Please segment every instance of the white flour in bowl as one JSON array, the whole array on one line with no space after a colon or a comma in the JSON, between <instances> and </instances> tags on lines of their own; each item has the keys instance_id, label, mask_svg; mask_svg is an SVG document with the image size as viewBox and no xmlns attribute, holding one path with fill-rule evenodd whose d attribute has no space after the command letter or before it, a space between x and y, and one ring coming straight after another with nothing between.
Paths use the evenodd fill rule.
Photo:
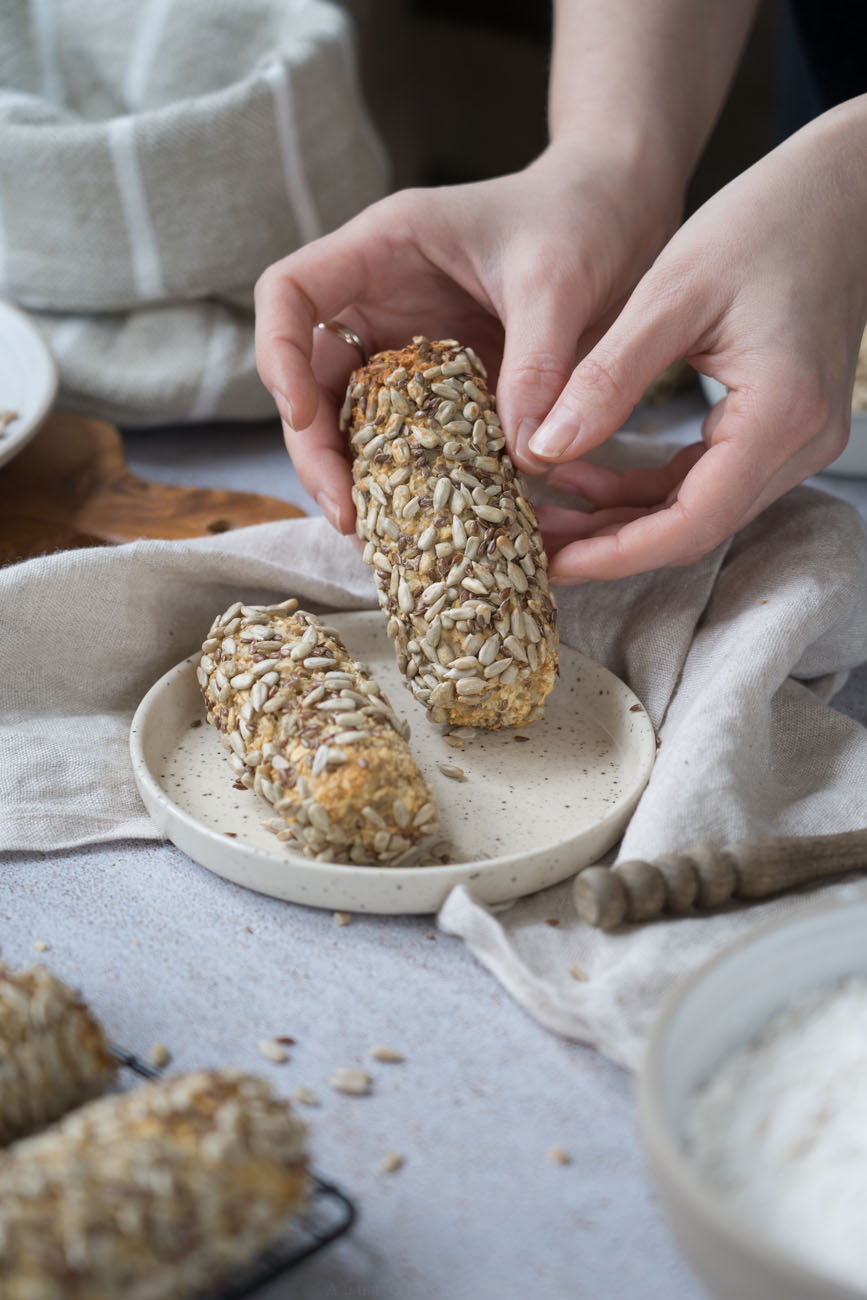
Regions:
<instances>
[{"instance_id":1,"label":"white flour in bowl","mask_svg":"<svg viewBox=\"0 0 867 1300\"><path fill-rule=\"evenodd\" d=\"M793 1257L843 1282L867 1290L867 977L855 976L803 996L773 1019L759 1037L726 1059L695 1094L687 1111L684 1135L689 1152L706 1181L739 1214Z\"/></svg>"}]
</instances>

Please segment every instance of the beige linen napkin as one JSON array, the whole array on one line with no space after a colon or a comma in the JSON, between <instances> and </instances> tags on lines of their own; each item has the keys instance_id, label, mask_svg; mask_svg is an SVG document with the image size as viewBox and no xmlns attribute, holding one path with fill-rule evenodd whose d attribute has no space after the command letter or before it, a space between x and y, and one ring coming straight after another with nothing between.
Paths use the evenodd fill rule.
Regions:
<instances>
[{"instance_id":1,"label":"beige linen napkin","mask_svg":"<svg viewBox=\"0 0 867 1300\"><path fill-rule=\"evenodd\" d=\"M661 738L660 756L619 851L629 857L770 833L818 833L867 825L867 730L826 703L849 669L867 657L867 538L854 509L813 489L800 487L778 502L730 543L693 567L558 591L562 639L624 677L644 702ZM0 849L48 850L126 837L157 837L136 795L127 755L128 727L137 702L161 672L196 649L215 612L241 596L252 601L295 594L304 604L333 609L375 605L373 585L353 546L318 519L267 525L190 543L149 542L48 556L0 572ZM601 935L579 922L565 884L493 914L460 888L441 909L441 928L460 936L533 1016L559 1032L592 1043L620 1062L633 1065L648 1017L670 979L760 916L789 905L778 902ZM580 983L568 972L577 962L590 978Z\"/></svg>"},{"instance_id":2,"label":"beige linen napkin","mask_svg":"<svg viewBox=\"0 0 867 1300\"><path fill-rule=\"evenodd\" d=\"M359 94L349 17L337 4L308 0L45 0L38 4L0 4L0 293L31 313L60 364L62 405L131 425L223 418L257 418L273 414L273 402L256 377L253 352L252 286L269 263L342 223L385 191L386 163Z\"/></svg>"}]
</instances>

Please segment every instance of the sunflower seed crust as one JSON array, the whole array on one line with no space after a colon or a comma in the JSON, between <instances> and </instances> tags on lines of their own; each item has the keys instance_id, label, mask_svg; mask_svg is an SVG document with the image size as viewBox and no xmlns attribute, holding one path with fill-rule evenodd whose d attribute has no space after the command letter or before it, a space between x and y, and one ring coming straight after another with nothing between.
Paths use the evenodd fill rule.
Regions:
<instances>
[{"instance_id":1,"label":"sunflower seed crust","mask_svg":"<svg viewBox=\"0 0 867 1300\"><path fill-rule=\"evenodd\" d=\"M272 606L233 606L213 622L196 672L210 721L219 731L238 779L266 802L272 815L262 824L293 850L318 861L389 866L402 862L439 823L435 803L407 743L408 731L366 669L354 660L337 633L291 600Z\"/></svg>"},{"instance_id":2,"label":"sunflower seed crust","mask_svg":"<svg viewBox=\"0 0 867 1300\"><path fill-rule=\"evenodd\" d=\"M0 1157L0 1295L11 1300L188 1300L218 1285L229 1272L253 1259L283 1232L287 1216L303 1209L309 1183L305 1159L306 1127L263 1080L231 1070L183 1075L93 1101L41 1134L20 1141Z\"/></svg>"},{"instance_id":3,"label":"sunflower seed crust","mask_svg":"<svg viewBox=\"0 0 867 1300\"><path fill-rule=\"evenodd\" d=\"M104 1091L115 1078L117 1067L101 1027L78 992L61 981L42 965L15 972L0 963L0 1146L30 1134Z\"/></svg>"},{"instance_id":4,"label":"sunflower seed crust","mask_svg":"<svg viewBox=\"0 0 867 1300\"><path fill-rule=\"evenodd\" d=\"M547 562L535 515L505 449L505 440L481 363L472 349L452 340L431 342L419 335L403 350L381 352L351 375L344 420L354 452L353 475L358 537L365 543L364 558L371 566L401 673L433 722L492 728L519 726L540 717L559 670L556 610L547 582Z\"/></svg>"}]
</instances>

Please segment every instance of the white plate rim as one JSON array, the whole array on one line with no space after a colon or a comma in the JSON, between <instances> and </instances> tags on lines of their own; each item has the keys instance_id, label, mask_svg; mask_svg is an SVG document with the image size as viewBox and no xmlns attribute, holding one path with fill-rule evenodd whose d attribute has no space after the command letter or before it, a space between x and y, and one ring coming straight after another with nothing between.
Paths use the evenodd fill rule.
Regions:
<instances>
[{"instance_id":1,"label":"white plate rim","mask_svg":"<svg viewBox=\"0 0 867 1300\"><path fill-rule=\"evenodd\" d=\"M56 361L38 330L24 312L4 299L0 298L0 333L5 323L23 339L44 368L41 385L36 391L34 405L14 422L14 427L0 439L0 467L21 451L32 439L42 426L54 403L59 385L59 373Z\"/></svg>"},{"instance_id":2,"label":"white plate rim","mask_svg":"<svg viewBox=\"0 0 867 1300\"><path fill-rule=\"evenodd\" d=\"M221 858L232 858L241 867L263 861L290 867L315 896L322 896L322 885L330 881L354 894L375 886L388 887L390 894L399 895L407 885L418 887L424 881L426 896L436 895L443 899L456 884L471 885L482 877L504 879L509 871L518 870L530 855L520 852L470 862L418 867L381 867L316 862L283 848L278 852L227 839L224 833L205 825L174 801L151 770L145 754L146 727L164 695L181 678L194 675L197 653L174 665L151 686L136 709L130 729L129 748L136 785L149 814L166 836L200 865L246 888L267 892L206 861L186 846L201 839ZM582 832L579 838L601 843L593 858L557 872L536 887L506 893L506 897L517 898L567 879L607 850L619 837L649 781L656 754L656 735L647 713L636 694L612 672L580 652L572 651L588 669L613 686L626 700L641 706L633 721L636 730L630 741L639 750L636 760L640 773L603 816ZM439 908L408 906L395 897L393 907L367 907L357 902L313 903L312 898L300 898L297 891L268 895L304 904L362 912L409 914L435 911Z\"/></svg>"}]
</instances>

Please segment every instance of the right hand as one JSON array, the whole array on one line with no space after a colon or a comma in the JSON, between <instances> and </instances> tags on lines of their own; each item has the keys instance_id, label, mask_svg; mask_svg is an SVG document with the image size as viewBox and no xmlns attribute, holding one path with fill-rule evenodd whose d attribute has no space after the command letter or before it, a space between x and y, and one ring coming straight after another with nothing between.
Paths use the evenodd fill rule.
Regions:
<instances>
[{"instance_id":1,"label":"right hand","mask_svg":"<svg viewBox=\"0 0 867 1300\"><path fill-rule=\"evenodd\" d=\"M256 348L259 373L278 405L288 449L302 482L338 530L353 532L355 519L345 437L336 422L351 368L359 363L345 343L315 326L317 321L338 318L360 334L369 352L405 346L416 333L435 338L455 337L475 348L496 380L498 404L511 455L521 469L539 474L546 466L526 448L531 434L549 411L582 354L599 335L678 222L682 200L677 183L659 174L642 176L647 161L637 157L617 158L615 149L593 150L571 137L551 145L540 158L520 173L469 185L400 192L371 206L344 226L267 268L256 286Z\"/></svg>"}]
</instances>

